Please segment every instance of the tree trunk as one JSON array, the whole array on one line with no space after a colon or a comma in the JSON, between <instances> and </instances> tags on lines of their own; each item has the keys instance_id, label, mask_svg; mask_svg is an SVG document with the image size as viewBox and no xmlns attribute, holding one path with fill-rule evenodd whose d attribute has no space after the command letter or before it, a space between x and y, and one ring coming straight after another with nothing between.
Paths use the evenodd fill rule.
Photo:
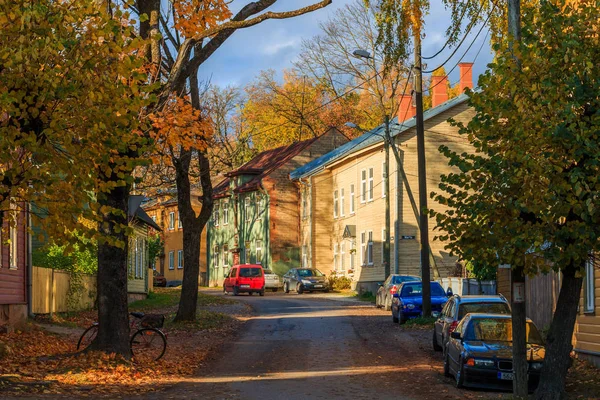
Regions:
<instances>
[{"instance_id":1,"label":"tree trunk","mask_svg":"<svg viewBox=\"0 0 600 400\"><path fill-rule=\"evenodd\" d=\"M511 275L513 299L512 304L512 319L513 349L512 347L514 377L513 384L513 395L515 399L526 399L528 395L528 375L526 321L526 303L524 286L525 284L525 278L523 272L523 266L516 266L513 270ZM523 289L522 293L523 298L516 302L515 289L516 284L523 284Z\"/></svg>"},{"instance_id":2,"label":"tree trunk","mask_svg":"<svg viewBox=\"0 0 600 400\"><path fill-rule=\"evenodd\" d=\"M540 383L535 395L536 400L557 400L565 397L565 379L571 362L570 355L572 348L572 337L577 314L577 309L580 299L583 278L576 276L577 268L571 263L563 272L563 280L554 316L547 336L545 359L541 375Z\"/></svg>"},{"instance_id":3,"label":"tree trunk","mask_svg":"<svg viewBox=\"0 0 600 400\"><path fill-rule=\"evenodd\" d=\"M128 308L127 295L127 268L128 238L125 231L122 227L127 225L127 220L129 189L128 185L114 187L109 193L101 193L98 199L100 206L106 206L123 212L122 216L111 213L104 215L100 230L103 235L125 243L123 248L101 242L98 247L98 266L97 281L98 315L99 329L93 348L110 353L120 354L128 358L130 357ZM115 182L118 180L117 176L112 176L105 181Z\"/></svg>"}]
</instances>

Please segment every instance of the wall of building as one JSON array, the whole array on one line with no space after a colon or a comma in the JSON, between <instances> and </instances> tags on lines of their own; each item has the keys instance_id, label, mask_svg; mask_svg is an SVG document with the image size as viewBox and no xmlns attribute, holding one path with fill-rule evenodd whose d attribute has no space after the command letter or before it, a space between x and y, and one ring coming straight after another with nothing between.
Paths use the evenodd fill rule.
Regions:
<instances>
[{"instance_id":1,"label":"wall of building","mask_svg":"<svg viewBox=\"0 0 600 400\"><path fill-rule=\"evenodd\" d=\"M148 278L147 280L148 270L147 266L148 264L148 226L141 224L133 224L134 232L133 236L129 238L128 255L128 282L127 287L128 293L144 294L148 294ZM141 266L136 266L136 259L140 262L141 260Z\"/></svg>"},{"instance_id":2,"label":"wall of building","mask_svg":"<svg viewBox=\"0 0 600 400\"><path fill-rule=\"evenodd\" d=\"M596 264L593 269L594 281L594 311L590 312L586 312L584 306L584 301L583 297L585 293L585 289L582 290L582 295L579 308L579 314L576 321L574 339L574 348L578 357L588 360L600 368L600 269ZM584 288L586 283L584 278Z\"/></svg>"}]
</instances>

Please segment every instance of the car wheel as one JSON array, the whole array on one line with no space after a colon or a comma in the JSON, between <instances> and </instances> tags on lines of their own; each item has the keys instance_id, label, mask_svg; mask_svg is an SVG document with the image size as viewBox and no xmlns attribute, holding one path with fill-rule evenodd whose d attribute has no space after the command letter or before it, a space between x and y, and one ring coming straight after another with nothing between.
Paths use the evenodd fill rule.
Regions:
<instances>
[{"instance_id":1,"label":"car wheel","mask_svg":"<svg viewBox=\"0 0 600 400\"><path fill-rule=\"evenodd\" d=\"M264 296L265 292L264 289L259 292L259 296L262 296L260 297Z\"/></svg>"},{"instance_id":2,"label":"car wheel","mask_svg":"<svg viewBox=\"0 0 600 400\"><path fill-rule=\"evenodd\" d=\"M250 290L248 293L249 296L252 296L253 294L252 290L251 292Z\"/></svg>"},{"instance_id":3,"label":"car wheel","mask_svg":"<svg viewBox=\"0 0 600 400\"><path fill-rule=\"evenodd\" d=\"M437 343L437 337L435 329L435 327L434 326L433 334L432 343L434 351L442 351L442 347Z\"/></svg>"},{"instance_id":4,"label":"car wheel","mask_svg":"<svg viewBox=\"0 0 600 400\"><path fill-rule=\"evenodd\" d=\"M406 323L407 320L403 315L402 311L399 311L399 318L398 316L399 322L401 325Z\"/></svg>"},{"instance_id":5,"label":"car wheel","mask_svg":"<svg viewBox=\"0 0 600 400\"><path fill-rule=\"evenodd\" d=\"M227 292L225 286L223 288L223 294L227 295Z\"/></svg>"},{"instance_id":6,"label":"car wheel","mask_svg":"<svg viewBox=\"0 0 600 400\"><path fill-rule=\"evenodd\" d=\"M464 385L464 366L462 360L463 359L459 359L459 367L457 373L456 371L455 380L455 384L456 388L462 388Z\"/></svg>"},{"instance_id":7,"label":"car wheel","mask_svg":"<svg viewBox=\"0 0 600 400\"><path fill-rule=\"evenodd\" d=\"M324 292L325 293L329 293L329 289L325 289Z\"/></svg>"},{"instance_id":8,"label":"car wheel","mask_svg":"<svg viewBox=\"0 0 600 400\"><path fill-rule=\"evenodd\" d=\"M443 372L445 377L450 377L449 364L449 357L447 353L447 351L444 351L445 354L444 355Z\"/></svg>"},{"instance_id":9,"label":"car wheel","mask_svg":"<svg viewBox=\"0 0 600 400\"><path fill-rule=\"evenodd\" d=\"M393 323L398 323L399 321L397 314L394 314L393 310L392 312L392 317Z\"/></svg>"},{"instance_id":10,"label":"car wheel","mask_svg":"<svg viewBox=\"0 0 600 400\"><path fill-rule=\"evenodd\" d=\"M238 296L239 294L239 288L236 286L234 286L233 289L233 294L234 296Z\"/></svg>"},{"instance_id":11,"label":"car wheel","mask_svg":"<svg viewBox=\"0 0 600 400\"><path fill-rule=\"evenodd\" d=\"M302 294L304 290L302 285L300 284L298 284L296 289L297 293L298 294Z\"/></svg>"},{"instance_id":12,"label":"car wheel","mask_svg":"<svg viewBox=\"0 0 600 400\"><path fill-rule=\"evenodd\" d=\"M283 287L283 292L287 294L288 292L289 294L289 287L287 283L285 283Z\"/></svg>"}]
</instances>

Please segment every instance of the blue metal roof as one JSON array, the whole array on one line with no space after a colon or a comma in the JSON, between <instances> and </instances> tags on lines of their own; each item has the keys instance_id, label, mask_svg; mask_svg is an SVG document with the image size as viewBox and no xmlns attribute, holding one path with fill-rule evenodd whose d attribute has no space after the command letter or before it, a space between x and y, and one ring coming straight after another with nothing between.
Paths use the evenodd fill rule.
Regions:
<instances>
[{"instance_id":1,"label":"blue metal roof","mask_svg":"<svg viewBox=\"0 0 600 400\"><path fill-rule=\"evenodd\" d=\"M290 179L297 179L316 174L332 163L372 145L383 141L386 126L382 124L368 132L328 153L298 168L290 173ZM438 115L457 105L462 103L468 100L468 95L462 94L424 112L423 116L425 121ZM396 117L390 123L390 136L394 137L416 126L416 119L413 117L399 125Z\"/></svg>"}]
</instances>

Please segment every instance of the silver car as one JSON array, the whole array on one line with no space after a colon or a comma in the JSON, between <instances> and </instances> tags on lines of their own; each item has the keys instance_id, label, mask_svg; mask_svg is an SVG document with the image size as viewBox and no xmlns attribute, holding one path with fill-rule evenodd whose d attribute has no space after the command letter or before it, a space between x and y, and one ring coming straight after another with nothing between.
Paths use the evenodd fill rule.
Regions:
<instances>
[{"instance_id":1,"label":"silver car","mask_svg":"<svg viewBox=\"0 0 600 400\"><path fill-rule=\"evenodd\" d=\"M265 289L269 289L273 292L276 292L281 286L281 281L279 276L268 269L264 269L265 287Z\"/></svg>"},{"instance_id":2,"label":"silver car","mask_svg":"<svg viewBox=\"0 0 600 400\"><path fill-rule=\"evenodd\" d=\"M379 308L383 307L387 311L391 310L391 306L393 294L397 292L399 286L404 282L421 281L420 277L407 275L391 274L384 283L380 284L376 296L376 307Z\"/></svg>"}]
</instances>

